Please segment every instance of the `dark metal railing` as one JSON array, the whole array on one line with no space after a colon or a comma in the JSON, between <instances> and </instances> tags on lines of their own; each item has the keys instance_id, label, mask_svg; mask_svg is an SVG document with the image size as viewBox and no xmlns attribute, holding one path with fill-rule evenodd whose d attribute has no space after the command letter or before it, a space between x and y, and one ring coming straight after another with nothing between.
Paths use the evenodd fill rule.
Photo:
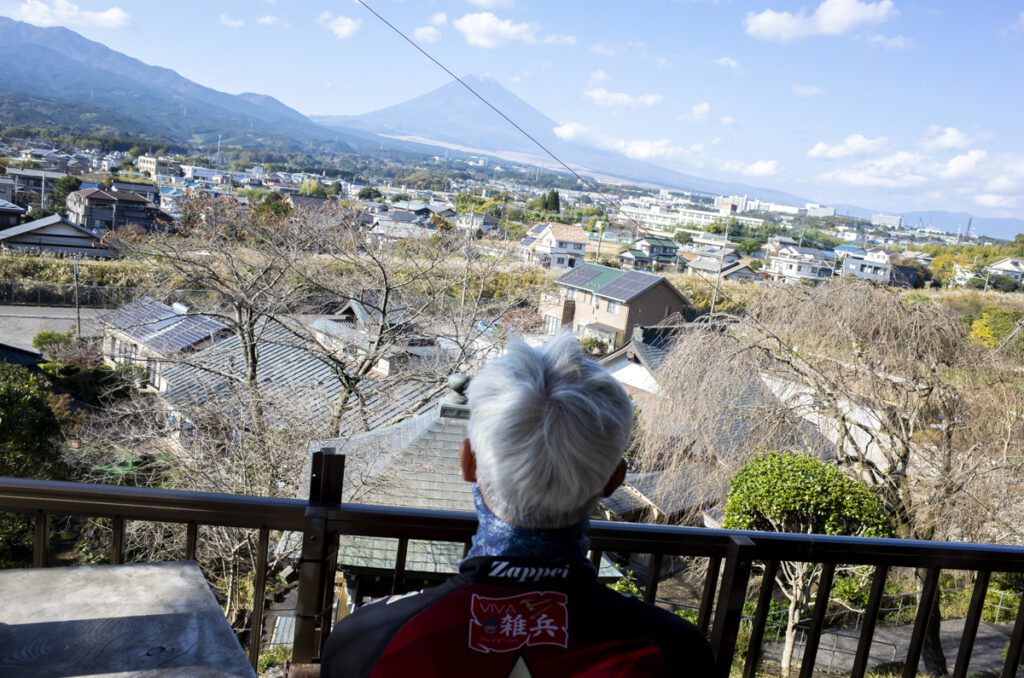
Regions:
<instances>
[{"instance_id":1,"label":"dark metal railing","mask_svg":"<svg viewBox=\"0 0 1024 678\"><path fill-rule=\"evenodd\" d=\"M800 675L811 677L825 622L836 566L875 566L851 675L864 676L889 571L894 567L913 568L925 573L903 675L915 677L943 569L975 572L974 592L968 608L953 677L966 676L984 606L986 592L992 572L1024 572L1024 547L722 530L597 521L588 532L595 564L606 553L651 554L643 598L655 601L663 560L674 555L707 559L708 566L697 619L698 628L709 634L721 677L729 675L751 574L756 562L762 572L742 676L756 676L776 574L782 562L797 561L823 565L804 646ZM468 543L477 526L473 514L339 503L345 457L319 452L314 454L309 501L0 478L0 510L34 513L36 517L35 565L46 565L47 516L70 515L112 518L111 562L122 562L124 522L138 520L188 525L185 558L194 558L199 524L255 529L259 532L249 655L254 666L259 655L270 530L303 533L292 667L313 667L330 630L339 534L398 538L391 590L402 591L409 540ZM1024 648L1024 597L1011 636L1002 676L1015 676Z\"/></svg>"}]
</instances>

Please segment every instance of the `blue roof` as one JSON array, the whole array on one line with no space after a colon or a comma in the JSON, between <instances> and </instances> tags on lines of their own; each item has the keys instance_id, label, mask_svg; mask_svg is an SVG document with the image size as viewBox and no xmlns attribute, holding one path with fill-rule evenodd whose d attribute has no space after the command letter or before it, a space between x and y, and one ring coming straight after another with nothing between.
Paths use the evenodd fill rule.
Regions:
<instances>
[{"instance_id":1,"label":"blue roof","mask_svg":"<svg viewBox=\"0 0 1024 678\"><path fill-rule=\"evenodd\" d=\"M849 245L841 245L834 248L836 252L842 251L847 252L856 253L860 252L864 252L863 248L857 246Z\"/></svg>"}]
</instances>

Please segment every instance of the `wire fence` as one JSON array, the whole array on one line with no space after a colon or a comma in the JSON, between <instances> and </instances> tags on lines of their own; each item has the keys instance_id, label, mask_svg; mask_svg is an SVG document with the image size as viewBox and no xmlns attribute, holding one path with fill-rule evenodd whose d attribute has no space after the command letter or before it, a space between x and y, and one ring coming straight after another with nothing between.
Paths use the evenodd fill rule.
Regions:
<instances>
[{"instance_id":1,"label":"wire fence","mask_svg":"<svg viewBox=\"0 0 1024 678\"><path fill-rule=\"evenodd\" d=\"M208 298L209 292L201 290L179 290L68 284L44 283L28 281L22 282L5 281L0 283L0 305L48 306L67 307L76 307L76 287L80 307L103 308L115 308L143 296L149 296L167 303L181 302L191 306L204 299Z\"/></svg>"}]
</instances>

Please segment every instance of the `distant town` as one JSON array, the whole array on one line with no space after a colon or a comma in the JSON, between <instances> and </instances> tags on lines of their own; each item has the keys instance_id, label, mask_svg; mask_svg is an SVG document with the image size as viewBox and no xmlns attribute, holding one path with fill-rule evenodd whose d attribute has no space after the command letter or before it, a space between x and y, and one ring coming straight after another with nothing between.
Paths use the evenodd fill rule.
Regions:
<instances>
[{"instance_id":1,"label":"distant town","mask_svg":"<svg viewBox=\"0 0 1024 678\"><path fill-rule=\"evenodd\" d=\"M580 190L547 188L507 179L448 179L447 190L426 190L382 178L329 176L327 172L271 170L262 165L220 167L215 156L205 164L190 164L189 158L140 152L58 147L39 139L7 138L0 145L0 247L4 253L17 251L62 256L118 257L104 241L104 233L126 228L172 228L189 199L204 196L250 206L263 200L280 198L291 209L312 210L340 200L359 208L358 222L379 239L391 241L427 237L446 224L471 238L499 238L519 243L522 260L550 269L570 269L589 259L616 268L656 272L664 270L727 280L776 280L812 283L835 277L856 278L905 287L982 285L1012 292L1024 279L1024 261L1018 258L985 256L970 262L944 262L938 271L932 265L944 249L972 245L988 246L994 254L1001 241L978 236L969 225L952 234L924 223L906 223L900 215L876 214L868 220L845 217L831 207L815 204L785 205L737 195L716 195L629 186L578 186ZM485 156L460 161L476 169L504 170ZM417 170L430 173L429 161Z\"/></svg>"}]
</instances>

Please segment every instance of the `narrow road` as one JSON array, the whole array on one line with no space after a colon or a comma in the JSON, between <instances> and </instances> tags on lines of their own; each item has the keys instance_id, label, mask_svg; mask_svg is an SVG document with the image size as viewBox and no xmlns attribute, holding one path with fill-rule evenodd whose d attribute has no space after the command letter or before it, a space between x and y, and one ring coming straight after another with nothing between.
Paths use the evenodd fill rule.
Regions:
<instances>
[{"instance_id":1,"label":"narrow road","mask_svg":"<svg viewBox=\"0 0 1024 678\"><path fill-rule=\"evenodd\" d=\"M32 339L35 335L44 330L66 331L76 329L76 312L74 308L63 307L11 306L0 305L0 342L27 350L33 350ZM86 336L98 332L95 318L108 311L106 309L85 308L81 310L82 328L82 335Z\"/></svg>"}]
</instances>

